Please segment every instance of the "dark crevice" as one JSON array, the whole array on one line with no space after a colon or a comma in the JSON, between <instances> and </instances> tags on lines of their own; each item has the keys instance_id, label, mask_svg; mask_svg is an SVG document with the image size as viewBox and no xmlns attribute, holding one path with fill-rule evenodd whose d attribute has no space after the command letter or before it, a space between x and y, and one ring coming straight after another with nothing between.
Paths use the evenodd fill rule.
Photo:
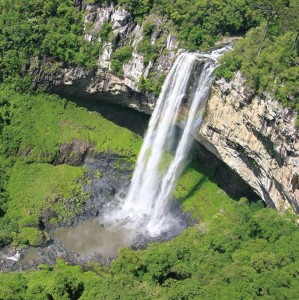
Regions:
<instances>
[{"instance_id":1,"label":"dark crevice","mask_svg":"<svg viewBox=\"0 0 299 300\"><path fill-rule=\"evenodd\" d=\"M246 197L250 201L254 202L261 199L253 190L251 186L246 183L238 174L223 162L210 152L203 146L196 141L193 148L193 155L195 163L193 167L194 167L206 176L213 182L215 183L233 199L238 200L242 197Z\"/></svg>"},{"instance_id":2,"label":"dark crevice","mask_svg":"<svg viewBox=\"0 0 299 300\"><path fill-rule=\"evenodd\" d=\"M260 188L263 194L263 198L265 202L267 205L268 206L272 208L275 208L275 204L274 203L270 197L269 194L263 186L260 186Z\"/></svg>"},{"instance_id":3,"label":"dark crevice","mask_svg":"<svg viewBox=\"0 0 299 300\"><path fill-rule=\"evenodd\" d=\"M261 176L261 172L256 161L248 152L243 146L236 142L228 139L226 139L226 144L231 148L237 151L239 155L240 158L254 174L257 177ZM260 155L257 153L253 153L257 156Z\"/></svg>"},{"instance_id":4,"label":"dark crevice","mask_svg":"<svg viewBox=\"0 0 299 300\"><path fill-rule=\"evenodd\" d=\"M282 167L284 163L284 161L280 154L275 150L275 146L271 139L271 137L267 136L265 136L260 132L255 129L250 123L246 123L247 127L251 130L254 135L263 145L265 149L272 158L274 158L279 166L280 167Z\"/></svg>"},{"instance_id":5,"label":"dark crevice","mask_svg":"<svg viewBox=\"0 0 299 300\"><path fill-rule=\"evenodd\" d=\"M296 200L292 198L287 194L289 193L285 193L284 189L282 184L275 179L273 179L276 189L279 191L282 199L287 199L289 203L291 203L293 207L294 207L296 212L299 213L299 206Z\"/></svg>"}]
</instances>

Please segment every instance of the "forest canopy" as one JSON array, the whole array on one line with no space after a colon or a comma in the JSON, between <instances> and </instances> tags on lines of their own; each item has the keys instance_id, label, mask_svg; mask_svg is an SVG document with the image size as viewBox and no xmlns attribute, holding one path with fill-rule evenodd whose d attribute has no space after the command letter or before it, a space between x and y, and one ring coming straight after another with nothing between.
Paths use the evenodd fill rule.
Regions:
<instances>
[{"instance_id":1,"label":"forest canopy","mask_svg":"<svg viewBox=\"0 0 299 300\"><path fill-rule=\"evenodd\" d=\"M20 90L29 89L31 85L31 79L28 73L30 66L30 60L34 57L52 57L62 62L77 64L89 67L95 66L96 60L99 52L96 46L91 44L83 38L83 13L78 11L74 6L74 2L70 0L59 1L59 0L44 1L40 0L33 1L19 0L4 0L0 2L0 81L14 86L16 90Z\"/></svg>"}]
</instances>

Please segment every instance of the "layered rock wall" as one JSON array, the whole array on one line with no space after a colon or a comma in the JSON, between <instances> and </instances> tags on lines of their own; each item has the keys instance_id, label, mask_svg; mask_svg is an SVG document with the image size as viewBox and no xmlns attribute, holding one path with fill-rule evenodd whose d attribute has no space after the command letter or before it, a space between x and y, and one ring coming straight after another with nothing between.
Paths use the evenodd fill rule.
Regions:
<instances>
[{"instance_id":1,"label":"layered rock wall","mask_svg":"<svg viewBox=\"0 0 299 300\"><path fill-rule=\"evenodd\" d=\"M239 174L269 206L284 209L293 206L299 213L299 133L294 126L295 116L291 110L282 107L280 103L269 97L262 99L245 88L245 80L238 72L234 79L228 83L221 79L215 82L213 92L207 106L204 121L199 131L196 135L197 140L216 156Z\"/></svg>"},{"instance_id":2,"label":"layered rock wall","mask_svg":"<svg viewBox=\"0 0 299 300\"><path fill-rule=\"evenodd\" d=\"M138 87L141 78L151 78L155 84L159 76L167 74L177 56L182 50L178 48L178 43L176 37L162 26L164 21L153 15L148 17L146 21L155 24L155 29L151 35L150 41L153 46L157 47L159 54L155 60L145 64L143 55L138 50L138 44L143 42L143 27L134 20L130 13L119 7L102 7L99 5L86 5L85 26L85 37L88 41L100 44L99 57L96 70L88 70L77 66L73 66L62 63L51 61L51 59L41 61L36 58L32 58L31 64L29 72L33 77L33 87L36 88L42 86L48 91L57 93L66 96L87 97L125 106L150 114L155 106L156 98L150 93L141 92ZM111 56L114 51L124 46L132 46L133 50L132 57L128 62L124 63L122 68L123 76L116 76L111 70ZM98 34L105 23L110 23L112 30L109 38L102 41Z\"/></svg>"}]
</instances>

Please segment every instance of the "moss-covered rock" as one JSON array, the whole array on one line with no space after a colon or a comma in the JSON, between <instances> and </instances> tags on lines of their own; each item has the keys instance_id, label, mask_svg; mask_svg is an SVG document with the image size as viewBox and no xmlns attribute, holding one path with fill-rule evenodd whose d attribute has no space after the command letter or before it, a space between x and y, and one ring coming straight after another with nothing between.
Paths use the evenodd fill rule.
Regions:
<instances>
[{"instance_id":1,"label":"moss-covered rock","mask_svg":"<svg viewBox=\"0 0 299 300\"><path fill-rule=\"evenodd\" d=\"M42 232L36 228L29 227L25 227L21 229L19 234L16 237L16 242L19 244L25 245L38 246L42 244L44 240L44 237L43 232Z\"/></svg>"}]
</instances>

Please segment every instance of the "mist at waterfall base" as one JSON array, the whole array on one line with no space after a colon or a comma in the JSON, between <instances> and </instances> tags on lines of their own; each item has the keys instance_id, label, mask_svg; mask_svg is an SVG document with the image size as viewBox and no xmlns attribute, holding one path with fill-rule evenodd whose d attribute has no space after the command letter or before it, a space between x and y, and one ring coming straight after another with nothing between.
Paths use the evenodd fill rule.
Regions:
<instances>
[{"instance_id":1,"label":"mist at waterfall base","mask_svg":"<svg viewBox=\"0 0 299 300\"><path fill-rule=\"evenodd\" d=\"M177 201L171 197L178 180L186 166L188 154L193 141L192 135L200 125L212 84L213 72L217 65L217 61L223 52L227 51L230 47L225 47L206 54L190 53L183 53L176 60L165 81L153 113L151 117L147 131L128 190L121 190L115 195L115 199L106 205L96 223L86 225L93 230L89 240L82 244L88 244L88 248L84 249L78 241L78 236L74 239L74 231L69 239L68 234L63 232L65 244L82 254L87 254L114 255L121 246L128 246L139 247L152 240L168 239L180 233L186 226L186 220L180 210L175 208ZM181 135L177 136L177 127L178 123L183 129ZM78 235L84 235L84 226L78 229ZM197 69L201 70L198 75L194 77ZM76 244L72 246L72 240L76 240Z\"/></svg>"}]
</instances>

